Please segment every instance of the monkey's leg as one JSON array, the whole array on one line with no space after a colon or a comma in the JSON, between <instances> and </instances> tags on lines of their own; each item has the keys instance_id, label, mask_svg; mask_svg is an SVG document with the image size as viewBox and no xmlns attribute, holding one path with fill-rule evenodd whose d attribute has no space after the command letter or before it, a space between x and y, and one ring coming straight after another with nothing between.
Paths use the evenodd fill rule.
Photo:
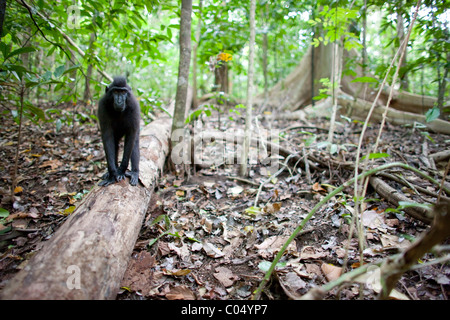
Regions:
<instances>
[{"instance_id":1,"label":"monkey's leg","mask_svg":"<svg viewBox=\"0 0 450 320\"><path fill-rule=\"evenodd\" d=\"M139 162L140 158L139 145L139 136L137 136L137 137L134 144L133 149L131 156L131 171L127 172L126 171L126 176L130 177L130 184L133 186L137 185L137 184L139 180Z\"/></svg>"},{"instance_id":2,"label":"monkey's leg","mask_svg":"<svg viewBox=\"0 0 450 320\"><path fill-rule=\"evenodd\" d=\"M102 178L103 180L98 184L101 186L106 186L117 181L117 176L118 172L116 164L116 159L115 161L117 151L116 144L112 130L109 128L102 133L102 139L106 156L107 163L108 167L108 171Z\"/></svg>"},{"instance_id":3,"label":"monkey's leg","mask_svg":"<svg viewBox=\"0 0 450 320\"><path fill-rule=\"evenodd\" d=\"M120 166L118 170L118 177L120 177L120 181L121 180L125 178L125 173L128 167L133 150L135 142L134 138L134 134L129 134L125 136L125 141L124 146L123 157Z\"/></svg>"}]
</instances>

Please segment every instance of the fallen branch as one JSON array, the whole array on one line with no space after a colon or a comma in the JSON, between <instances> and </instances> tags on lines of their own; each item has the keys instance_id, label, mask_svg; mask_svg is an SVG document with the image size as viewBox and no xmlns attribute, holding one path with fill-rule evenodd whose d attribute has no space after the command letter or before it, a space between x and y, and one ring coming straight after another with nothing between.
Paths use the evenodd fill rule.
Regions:
<instances>
[{"instance_id":1,"label":"fallen branch","mask_svg":"<svg viewBox=\"0 0 450 320\"><path fill-rule=\"evenodd\" d=\"M370 183L374 188L377 193L384 198L390 203L394 205L398 206L400 201L409 202L412 201L400 192L395 189L391 187L381 179L377 177L373 176L370 179ZM428 224L432 223L432 218L427 210L421 207L409 207L404 209L406 213L412 217L421 221Z\"/></svg>"},{"instance_id":2,"label":"fallen branch","mask_svg":"<svg viewBox=\"0 0 450 320\"><path fill-rule=\"evenodd\" d=\"M440 243L449 237L450 237L450 203L446 202L443 202L435 206L434 213L435 218L432 226L420 239L415 242L401 254L385 261L381 267L381 274L382 290L379 296L380 299L387 299L390 293L403 273L409 270L412 265L418 260L435 245Z\"/></svg>"},{"instance_id":3,"label":"fallen branch","mask_svg":"<svg viewBox=\"0 0 450 320\"><path fill-rule=\"evenodd\" d=\"M446 150L444 151L438 152L430 155L431 158L436 162L444 161L450 159L450 150Z\"/></svg>"}]
</instances>

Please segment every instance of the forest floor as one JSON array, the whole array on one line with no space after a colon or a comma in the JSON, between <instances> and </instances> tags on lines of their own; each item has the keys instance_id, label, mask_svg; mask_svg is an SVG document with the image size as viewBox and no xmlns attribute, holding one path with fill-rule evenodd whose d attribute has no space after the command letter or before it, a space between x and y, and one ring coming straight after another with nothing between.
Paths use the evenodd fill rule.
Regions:
<instances>
[{"instance_id":1,"label":"forest floor","mask_svg":"<svg viewBox=\"0 0 450 320\"><path fill-rule=\"evenodd\" d=\"M274 121L260 120L258 129L271 126L279 131L280 140L273 141L302 155L302 148L322 161L309 168L310 181L301 162L289 164L281 174L270 178L259 193L260 183L268 179L268 168L260 163L263 151L256 155L250 165L250 176L247 181L238 179L238 166L221 163L198 169L189 178L177 177L170 173L164 173L158 182L117 299L249 299L279 249L309 212L327 193L353 177L353 170L339 163L354 161L362 124L343 121L337 128L334 141L338 149L332 160L320 143L327 140L329 121L324 119L313 119L306 123L300 121ZM52 235L93 185L98 182L105 169L103 150L97 127L89 123L65 126L57 133L53 122L38 126L27 122L23 127L18 169L19 182L12 205L9 200L18 131L18 127L11 121L5 120L0 131L0 183L1 207L10 212L9 218L0 222L0 289ZM296 298L340 275L345 258L349 269L360 266L358 240L355 234L349 239L351 212L354 206L352 188L340 193L320 209L288 248L262 298L283 299ZM378 261L405 248L426 229L427 225L403 213L386 209L397 207L380 198L369 186L362 215L366 244L363 254L365 263ZM450 137L410 128L386 125L379 150L391 156L375 160L379 163L401 161L431 174L440 182L446 163L436 163L437 171L430 169L429 154L450 149ZM397 299L446 300L450 292L450 266L435 264L405 272L396 288ZM325 299L376 299L377 291L367 276L358 283L348 283L328 293ZM411 174L397 169L390 173L406 178L410 184L424 188L436 195L439 188ZM434 202L435 197L424 194L416 195L412 188L388 181L390 185L419 203ZM203 157L223 155L229 147L216 142L204 144ZM242 124L222 118L219 131L230 132ZM363 145L373 145L378 132L378 126L370 126ZM218 120L207 118L203 129L218 129ZM428 253L419 263L431 261L437 257ZM284 159L275 157L270 160L281 168ZM260 201L254 207L256 195Z\"/></svg>"}]
</instances>

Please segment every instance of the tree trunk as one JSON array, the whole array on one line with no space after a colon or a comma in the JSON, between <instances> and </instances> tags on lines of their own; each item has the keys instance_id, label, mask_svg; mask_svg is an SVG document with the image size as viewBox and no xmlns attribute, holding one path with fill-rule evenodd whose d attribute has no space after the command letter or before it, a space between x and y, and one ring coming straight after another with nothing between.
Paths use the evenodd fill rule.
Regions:
<instances>
[{"instance_id":1,"label":"tree trunk","mask_svg":"<svg viewBox=\"0 0 450 320\"><path fill-rule=\"evenodd\" d=\"M198 98L197 77L197 51L200 39L201 28L202 18L202 0L199 0L199 4L198 5L200 14L198 20L199 18L196 28L196 32L195 39L196 41L193 47L192 67L192 81L193 79L192 86L193 93L192 102L192 109L196 109L198 106Z\"/></svg>"},{"instance_id":2,"label":"tree trunk","mask_svg":"<svg viewBox=\"0 0 450 320\"><path fill-rule=\"evenodd\" d=\"M91 95L90 86L90 81L92 77L92 73L93 67L91 63L89 63L87 68L86 75L84 93L83 98L83 100L86 104L90 99ZM90 36L89 46L88 53L92 53L93 46L96 37L95 32L92 32Z\"/></svg>"},{"instance_id":3,"label":"tree trunk","mask_svg":"<svg viewBox=\"0 0 450 320\"><path fill-rule=\"evenodd\" d=\"M228 82L229 84L228 77L228 65L226 61L224 61L220 60L217 64L214 70L215 77L214 86L214 91L224 92L225 93L229 93Z\"/></svg>"},{"instance_id":4,"label":"tree trunk","mask_svg":"<svg viewBox=\"0 0 450 320\"><path fill-rule=\"evenodd\" d=\"M267 104L276 108L293 111L305 106L309 105L312 97L318 94L320 87L316 84L320 78L327 78L331 79L332 44L325 45L321 45L314 49L314 57L312 57L312 47L310 47L297 67L283 80L282 80L269 90L269 97ZM403 91L395 91L392 99L390 103L390 108L422 115L428 110L433 107L437 100L435 97L424 96ZM361 65L358 64L355 68L356 76L342 76L340 90L353 98L365 100L368 102L373 102L376 94L376 90L362 90L364 83L353 83L352 80L357 77L362 76L363 72ZM390 90L390 85L384 87L379 100L379 105L382 106L387 102ZM343 55L343 61L359 59L355 50L348 51L344 50ZM255 98L258 104L263 102L265 97L261 94ZM314 73L314 80L311 79L311 60L315 66ZM311 81L314 81L314 93L311 92ZM366 76L375 77L367 71Z\"/></svg>"},{"instance_id":5,"label":"tree trunk","mask_svg":"<svg viewBox=\"0 0 450 320\"><path fill-rule=\"evenodd\" d=\"M248 78L247 85L247 97L246 110L245 129L245 133L242 154L240 170L240 174L242 177L248 174L247 166L248 156L251 138L252 115L253 97L253 87L254 65L255 34L255 20L256 0L251 0L250 7L250 30L249 53Z\"/></svg>"},{"instance_id":6,"label":"tree trunk","mask_svg":"<svg viewBox=\"0 0 450 320\"><path fill-rule=\"evenodd\" d=\"M399 48L405 38L405 34L404 19L402 13L402 2L404 1L400 1L399 6L397 13L397 35L399 42ZM407 91L409 88L409 84L406 67L407 67L407 47L406 47L404 56L402 60L401 66L400 79L400 88Z\"/></svg>"},{"instance_id":7,"label":"tree trunk","mask_svg":"<svg viewBox=\"0 0 450 320\"><path fill-rule=\"evenodd\" d=\"M450 68L448 63L444 64L444 74L441 79L439 79L438 95L437 102L437 107L441 110L441 114L443 113L444 105L444 101L445 97L447 80ZM447 62L449 61L450 61L450 51L447 51L446 58L447 56ZM450 40L450 39L447 34L447 40Z\"/></svg>"},{"instance_id":8,"label":"tree trunk","mask_svg":"<svg viewBox=\"0 0 450 320\"><path fill-rule=\"evenodd\" d=\"M264 81L264 97L266 101L268 97L268 60L267 56L268 48L268 36L267 31L263 33L263 45L262 62Z\"/></svg>"},{"instance_id":9,"label":"tree trunk","mask_svg":"<svg viewBox=\"0 0 450 320\"><path fill-rule=\"evenodd\" d=\"M163 166L168 150L171 122L171 118L165 117L154 121L141 132L140 144L141 148L140 173L143 186L132 187L127 180L105 187L94 187L75 211L55 233L49 241L45 242L43 247L28 263L6 286L1 293L1 299L114 299L116 295L140 230L141 226L151 195L154 182Z\"/></svg>"},{"instance_id":10,"label":"tree trunk","mask_svg":"<svg viewBox=\"0 0 450 320\"><path fill-rule=\"evenodd\" d=\"M299 64L285 79L281 80L269 90L267 105L279 107L288 110L295 110L302 106L308 105L311 101L312 97L318 95L320 89L319 80L322 78L331 78L333 47L332 43L325 46L321 45L314 49L314 57L312 57L312 45L308 50ZM314 73L314 80L312 80L311 67L312 62L315 66ZM259 95L256 100L258 104L263 100L263 96ZM311 89L311 81L314 81L314 93Z\"/></svg>"},{"instance_id":11,"label":"tree trunk","mask_svg":"<svg viewBox=\"0 0 450 320\"><path fill-rule=\"evenodd\" d=\"M180 24L180 37L179 41L180 49L180 54L178 76L177 89L175 101L175 108L172 126L172 133L175 131L184 127L189 78L190 59L191 53L191 22L192 0L182 0Z\"/></svg>"}]
</instances>

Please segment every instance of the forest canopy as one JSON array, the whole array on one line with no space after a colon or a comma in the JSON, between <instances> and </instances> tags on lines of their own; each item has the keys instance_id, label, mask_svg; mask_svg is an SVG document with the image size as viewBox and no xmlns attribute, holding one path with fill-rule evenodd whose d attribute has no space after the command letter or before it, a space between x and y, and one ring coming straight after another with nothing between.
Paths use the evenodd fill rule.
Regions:
<instances>
[{"instance_id":1,"label":"forest canopy","mask_svg":"<svg viewBox=\"0 0 450 320\"><path fill-rule=\"evenodd\" d=\"M52 110L43 111L38 100L57 104L63 102L79 103L83 101L95 104L109 80L97 71L103 71L111 75L129 75L129 80L138 94L143 112L149 112L174 96L178 62L178 35L180 6L177 1L57 1L2 1L6 8L2 21L1 48L1 81L2 116L17 117L17 111L10 103L18 100L18 85L26 86L25 115L36 120L52 121ZM256 11L256 44L255 85L259 93L272 87L292 71L311 45L332 42L342 37L345 49L356 49L363 58L360 63L378 79L382 79L411 21L416 1L399 0L394 2L373 1L258 1ZM229 93L236 98L244 98L247 73L248 49L248 7L239 1L205 1L193 5L192 37L197 46L197 95L201 96L214 90L214 64L219 53L229 53ZM423 1L409 41L400 73L401 88L412 93L438 97L440 88L443 95L448 98L448 92L445 88L448 78L449 58L448 3L444 1ZM347 60L343 74L351 74L356 66ZM198 25L199 35L197 41L195 34Z\"/></svg>"},{"instance_id":2,"label":"forest canopy","mask_svg":"<svg viewBox=\"0 0 450 320\"><path fill-rule=\"evenodd\" d=\"M445 263L449 258L447 245L426 255L449 237L450 213L449 161L450 107L450 17L448 0L352 0L261 1L213 0L98 0L88 1L0 0L0 162L0 288L17 272L1 294L41 298L44 293L57 298L115 298L121 281L125 299L134 293L152 299L259 299L264 293L270 299L286 296L293 299L342 296L350 299L379 297L388 298L402 275L411 270L398 298L447 298L450 270ZM89 270L80 291L67 291L65 265L79 265ZM418 283L413 266L422 256L426 264ZM120 139L126 140L120 167L118 163ZM24 269L22 264L34 250L36 255ZM341 290L341 285L350 281L361 283ZM389 261L392 248L403 254ZM264 287L278 281L282 290ZM384 288L372 286L369 279L385 284ZM374 277L372 267L381 271ZM361 272L368 278L357 280Z\"/></svg>"}]
</instances>

